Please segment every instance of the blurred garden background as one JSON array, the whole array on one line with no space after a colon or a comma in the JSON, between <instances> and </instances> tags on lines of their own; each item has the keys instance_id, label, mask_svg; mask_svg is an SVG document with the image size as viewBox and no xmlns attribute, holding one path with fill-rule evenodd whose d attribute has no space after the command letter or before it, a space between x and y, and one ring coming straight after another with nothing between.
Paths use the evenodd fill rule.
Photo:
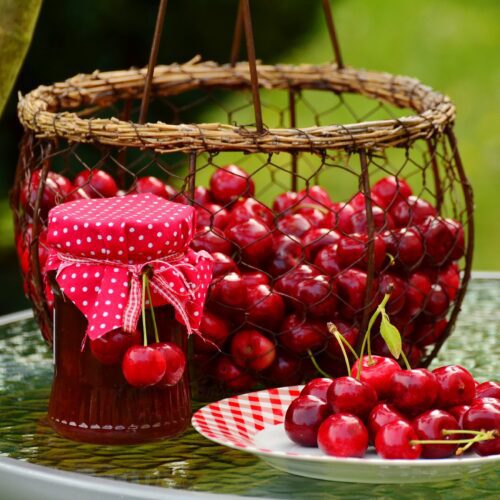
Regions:
<instances>
[{"instance_id":1,"label":"blurred garden background","mask_svg":"<svg viewBox=\"0 0 500 500\"><path fill-rule=\"evenodd\" d=\"M413 76L451 97L458 109L456 133L466 170L475 190L477 236L474 270L500 270L500 233L496 225L500 218L500 204L496 198L500 183L500 66L497 62L500 48L500 2L496 0L421 0L414 2L395 0L333 0L332 4L345 63L351 66ZM13 181L21 130L16 118L17 91L27 92L37 86L64 79L77 73L142 66L147 62L158 2L154 0L88 0L84 2L77 0L44 0L34 37L22 70L0 122L0 274L0 314L27 307L14 250L12 222L8 204L8 193ZM282 2L251 0L257 53L264 62L322 63L333 59L319 0L289 0ZM228 60L237 0L185 0L169 2L164 35L159 58L159 63L182 62L199 53L203 58L224 62ZM206 116L211 112L206 109L199 112Z\"/></svg>"}]
</instances>

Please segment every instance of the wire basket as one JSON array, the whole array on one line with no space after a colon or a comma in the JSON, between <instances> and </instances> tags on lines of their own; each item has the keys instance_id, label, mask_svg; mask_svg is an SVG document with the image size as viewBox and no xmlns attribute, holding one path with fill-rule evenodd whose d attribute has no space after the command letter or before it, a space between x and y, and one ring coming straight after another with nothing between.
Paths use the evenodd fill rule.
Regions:
<instances>
[{"instance_id":1,"label":"wire basket","mask_svg":"<svg viewBox=\"0 0 500 500\"><path fill-rule=\"evenodd\" d=\"M192 344L192 377L198 399L212 399L228 393L246 391L261 384L268 387L294 384L318 375L318 369L336 376L345 370L338 345L325 326L331 320L356 349L372 312L386 291L392 292L387 308L391 320L402 333L405 352L413 366L428 366L453 329L470 276L474 233L472 191L464 171L453 130L455 108L448 97L408 77L344 67L328 2L323 3L337 63L320 65L264 65L256 61L248 0L240 1L231 64L222 65L195 58L187 63L157 66L155 61L166 2L161 3L149 68L80 75L19 97L19 117L25 129L11 202L15 217L17 247L27 293L46 341L51 341L51 294L44 281L46 217L50 207L73 199L148 191L197 207L198 233L192 246L212 252L217 264L202 330L209 342L196 338ZM235 63L243 32L246 39L248 62ZM371 346L376 353L386 354L387 349L375 331Z\"/></svg>"}]
</instances>

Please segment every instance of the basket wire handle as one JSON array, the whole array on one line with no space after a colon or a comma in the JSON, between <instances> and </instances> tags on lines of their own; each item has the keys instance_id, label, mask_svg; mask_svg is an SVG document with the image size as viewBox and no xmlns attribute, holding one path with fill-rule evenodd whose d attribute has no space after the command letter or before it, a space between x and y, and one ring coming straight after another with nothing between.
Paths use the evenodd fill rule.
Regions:
<instances>
[{"instance_id":1,"label":"basket wire handle","mask_svg":"<svg viewBox=\"0 0 500 500\"><path fill-rule=\"evenodd\" d=\"M343 69L344 67L343 61L337 36L331 7L330 0L322 0L323 8L329 34L335 56L336 61L338 69Z\"/></svg>"},{"instance_id":2,"label":"basket wire handle","mask_svg":"<svg viewBox=\"0 0 500 500\"><path fill-rule=\"evenodd\" d=\"M138 123L140 124L144 124L146 120L148 111L151 93L152 83L155 68L162 34L167 4L167 0L160 0L160 3L158 11L153 39L150 54L148 65L144 90L141 105Z\"/></svg>"}]
</instances>

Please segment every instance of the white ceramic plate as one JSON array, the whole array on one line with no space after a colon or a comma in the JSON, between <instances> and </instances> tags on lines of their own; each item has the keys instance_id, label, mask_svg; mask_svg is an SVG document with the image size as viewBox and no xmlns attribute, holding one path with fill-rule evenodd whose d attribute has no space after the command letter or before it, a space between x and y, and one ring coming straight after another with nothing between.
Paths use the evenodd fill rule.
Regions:
<instances>
[{"instance_id":1,"label":"white ceramic plate","mask_svg":"<svg viewBox=\"0 0 500 500\"><path fill-rule=\"evenodd\" d=\"M337 458L324 455L319 449L301 447L291 442L287 437L283 426L284 416L289 405L300 393L301 385L254 392L226 399L208 405L195 412L192 421L193 427L205 437L219 444L254 454L277 469L297 475L332 481L363 483L413 483L443 481L487 472L500 464L500 455L483 457L473 454L445 459L391 460L379 458L372 449L362 458Z\"/></svg>"}]
</instances>

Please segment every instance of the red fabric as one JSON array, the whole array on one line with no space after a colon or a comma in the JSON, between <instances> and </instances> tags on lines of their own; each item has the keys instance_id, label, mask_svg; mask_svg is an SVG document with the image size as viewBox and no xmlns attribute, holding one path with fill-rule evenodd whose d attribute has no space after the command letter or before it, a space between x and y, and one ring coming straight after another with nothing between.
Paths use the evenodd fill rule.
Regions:
<instances>
[{"instance_id":1,"label":"red fabric","mask_svg":"<svg viewBox=\"0 0 500 500\"><path fill-rule=\"evenodd\" d=\"M87 334L93 340L116 328L123 328L127 331L135 330L141 311L142 273L144 266L152 266L151 286L153 305L157 306L170 303L175 307L177 320L186 325L189 334L199 327L207 290L212 276L212 257L206 252L195 252L188 247L195 232L195 212L193 207L171 202L151 194L139 194L120 197L74 201L57 206L50 211L47 242L51 248L46 268L48 272L56 269L56 279L62 291L82 312L88 320Z\"/></svg>"}]
</instances>

